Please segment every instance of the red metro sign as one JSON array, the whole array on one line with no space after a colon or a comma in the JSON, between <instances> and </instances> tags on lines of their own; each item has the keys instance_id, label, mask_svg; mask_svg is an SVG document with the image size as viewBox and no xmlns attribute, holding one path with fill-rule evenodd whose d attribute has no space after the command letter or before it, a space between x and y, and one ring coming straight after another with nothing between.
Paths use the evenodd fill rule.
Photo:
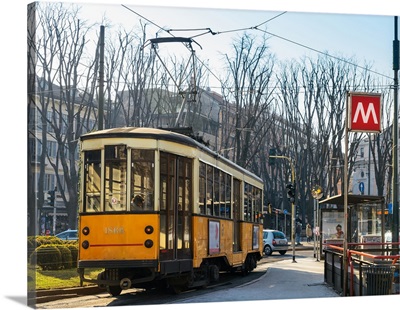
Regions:
<instances>
[{"instance_id":1,"label":"red metro sign","mask_svg":"<svg viewBox=\"0 0 400 310\"><path fill-rule=\"evenodd\" d=\"M349 105L349 131L372 132L381 132L381 94L352 93L350 92Z\"/></svg>"}]
</instances>

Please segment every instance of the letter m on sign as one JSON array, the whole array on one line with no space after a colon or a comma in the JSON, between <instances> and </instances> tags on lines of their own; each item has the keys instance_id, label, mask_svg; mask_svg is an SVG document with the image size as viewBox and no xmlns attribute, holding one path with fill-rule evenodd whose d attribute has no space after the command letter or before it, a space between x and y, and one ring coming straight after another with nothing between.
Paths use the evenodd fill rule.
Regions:
<instances>
[{"instance_id":1,"label":"letter m on sign","mask_svg":"<svg viewBox=\"0 0 400 310\"><path fill-rule=\"evenodd\" d=\"M381 132L381 94L350 93L349 102L348 116L349 126L349 131L372 132Z\"/></svg>"}]
</instances>

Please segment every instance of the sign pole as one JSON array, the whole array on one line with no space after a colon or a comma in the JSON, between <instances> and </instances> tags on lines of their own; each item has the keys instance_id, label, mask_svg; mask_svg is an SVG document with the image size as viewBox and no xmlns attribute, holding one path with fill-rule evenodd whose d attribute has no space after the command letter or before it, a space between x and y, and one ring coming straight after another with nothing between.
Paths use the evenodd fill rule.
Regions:
<instances>
[{"instance_id":1,"label":"sign pole","mask_svg":"<svg viewBox=\"0 0 400 310\"><path fill-rule=\"evenodd\" d=\"M399 193L398 158L398 122L399 118L398 109L398 73L400 66L399 61L400 63L399 41L398 38L398 17L395 15L394 26L395 37L393 43L393 59L394 81L394 103L393 127L392 129L393 137L392 162L392 203L393 211L392 234L392 243L400 242L399 237ZM399 245L393 247L395 251L391 254L399 253Z\"/></svg>"},{"instance_id":2,"label":"sign pole","mask_svg":"<svg viewBox=\"0 0 400 310\"><path fill-rule=\"evenodd\" d=\"M348 263L347 259L348 237L348 185L348 139L349 141L348 132L350 131L367 132L373 132L377 133L381 131L381 94L375 93L354 93L347 92L347 101L345 127L344 175L343 197L344 199L344 230L343 253L343 267L344 271L343 278L343 295L347 296L348 276ZM360 191L364 192L364 184L360 184Z\"/></svg>"},{"instance_id":3,"label":"sign pole","mask_svg":"<svg viewBox=\"0 0 400 310\"><path fill-rule=\"evenodd\" d=\"M316 257L316 261L319 262L319 253L320 249L319 244L319 201L323 196L323 191L321 186L317 185L316 185L312 187L311 192L312 195L315 200L314 207L314 257Z\"/></svg>"},{"instance_id":4,"label":"sign pole","mask_svg":"<svg viewBox=\"0 0 400 310\"><path fill-rule=\"evenodd\" d=\"M348 228L347 230L348 225L347 220L348 214L347 210L348 202L348 124L349 104L349 100L347 100L347 105L345 121L345 139L344 162L344 183L343 190L344 206L343 204L344 212L344 234L343 239L344 237L343 244L343 271L344 269L343 278L343 296L347 296L347 278L348 274L347 259L347 240ZM347 98L349 99L350 97L348 94Z\"/></svg>"}]
</instances>

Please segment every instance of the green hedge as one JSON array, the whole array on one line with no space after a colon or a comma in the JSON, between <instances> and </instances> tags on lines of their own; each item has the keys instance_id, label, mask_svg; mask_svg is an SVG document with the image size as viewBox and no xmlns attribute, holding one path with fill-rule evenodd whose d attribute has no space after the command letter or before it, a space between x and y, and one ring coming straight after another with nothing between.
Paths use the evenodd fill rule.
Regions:
<instances>
[{"instance_id":1,"label":"green hedge","mask_svg":"<svg viewBox=\"0 0 400 310\"><path fill-rule=\"evenodd\" d=\"M34 251L31 256L31 264L36 264L44 270L57 270L61 268L62 264L62 256L59 248L55 245L47 244L49 245L42 245L38 247Z\"/></svg>"},{"instance_id":2,"label":"green hedge","mask_svg":"<svg viewBox=\"0 0 400 310\"><path fill-rule=\"evenodd\" d=\"M71 268L75 268L77 267L78 253L78 244L77 242L71 243L73 242L68 242L66 245L66 247L70 250L72 258L72 264Z\"/></svg>"},{"instance_id":3,"label":"green hedge","mask_svg":"<svg viewBox=\"0 0 400 310\"><path fill-rule=\"evenodd\" d=\"M78 241L65 241L53 236L36 236L34 237L28 237L28 253L29 263L32 265L36 265L45 270L54 270L75 268L77 266L78 250Z\"/></svg>"}]
</instances>

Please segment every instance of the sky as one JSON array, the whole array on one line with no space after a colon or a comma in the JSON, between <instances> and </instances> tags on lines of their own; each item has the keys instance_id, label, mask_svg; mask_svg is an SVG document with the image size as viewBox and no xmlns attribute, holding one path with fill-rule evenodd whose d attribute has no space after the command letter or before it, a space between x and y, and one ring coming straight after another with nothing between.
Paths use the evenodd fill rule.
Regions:
<instances>
[{"instance_id":1,"label":"sky","mask_svg":"<svg viewBox=\"0 0 400 310\"><path fill-rule=\"evenodd\" d=\"M260 37L267 32L269 51L275 56L278 61L298 60L305 56L315 58L322 53L347 58L355 58L360 66L364 66L365 62L373 66L373 70L381 75L392 77L392 43L394 36L394 18L390 16L358 14L322 13L311 13L295 11L288 9L267 9L257 10L250 7L246 9L165 7L150 5L143 5L144 0L125 4L94 2L90 2L82 5L80 16L90 24L95 23L101 24L104 18L113 26L121 25L126 29L137 29L140 21L147 21L146 31L148 38L177 36L188 37L195 36L194 40L199 44L192 44L197 56L203 61L206 61L210 70L208 86L217 91L220 85L217 77L223 73L225 64L224 55L232 55L232 42L245 32ZM170 44L160 44L159 55L166 56L168 50L175 55L182 54L189 58L189 53L179 42ZM185 30L192 29L203 29L198 31L173 31L169 34L161 29ZM211 29L215 34L204 34L207 28ZM106 27L105 36L109 35L110 30ZM259 30L253 29L257 25Z\"/></svg>"},{"instance_id":2,"label":"sky","mask_svg":"<svg viewBox=\"0 0 400 310\"><path fill-rule=\"evenodd\" d=\"M393 16L400 15L400 8L397 0L338 0L332 1L310 0L264 0L228 1L218 1L204 0L196 3L180 0L168 0L168 14L157 9L142 9L141 14L159 25L177 28L184 27L210 27L216 32L255 26L283 12L288 12L268 22L268 31L274 34L308 47L304 48L276 37L271 38L269 42L272 51L281 59L307 54L316 55L309 48L345 56L356 56L359 61L374 61L378 72L392 76L392 42L394 35ZM1 7L1 64L2 110L0 123L2 127L1 175L4 181L1 186L2 206L7 213L3 216L3 246L7 251L7 256L2 251L1 264L3 271L1 285L1 305L8 306L12 309L25 309L26 295L26 189L27 185L26 176L26 39L26 6L32 1L11 1ZM225 35L209 37L199 37L198 41L213 61L217 58L215 52L226 52ZM315 306L322 307L322 303L311 300L300 300L295 303L288 301L268 301L268 307L296 306L296 310ZM124 5L136 5L165 6L165 0L125 0ZM136 15L120 8L116 18L122 21L126 18L134 20ZM64 1L66 2L100 4L114 4L119 8L120 3L113 1ZM357 301L357 305L367 309L374 309L375 305L365 298ZM339 298L334 301L338 307L347 305L348 300ZM176 9L183 6L193 8L183 14L181 9ZM218 9L218 12L205 12L204 8ZM241 11L228 13L222 9L233 9ZM267 306L260 301L260 306ZM178 308L172 304L171 309ZM200 6L201 10L193 11ZM252 9L258 12L247 12ZM177 11L182 14L176 16Z\"/></svg>"}]
</instances>

